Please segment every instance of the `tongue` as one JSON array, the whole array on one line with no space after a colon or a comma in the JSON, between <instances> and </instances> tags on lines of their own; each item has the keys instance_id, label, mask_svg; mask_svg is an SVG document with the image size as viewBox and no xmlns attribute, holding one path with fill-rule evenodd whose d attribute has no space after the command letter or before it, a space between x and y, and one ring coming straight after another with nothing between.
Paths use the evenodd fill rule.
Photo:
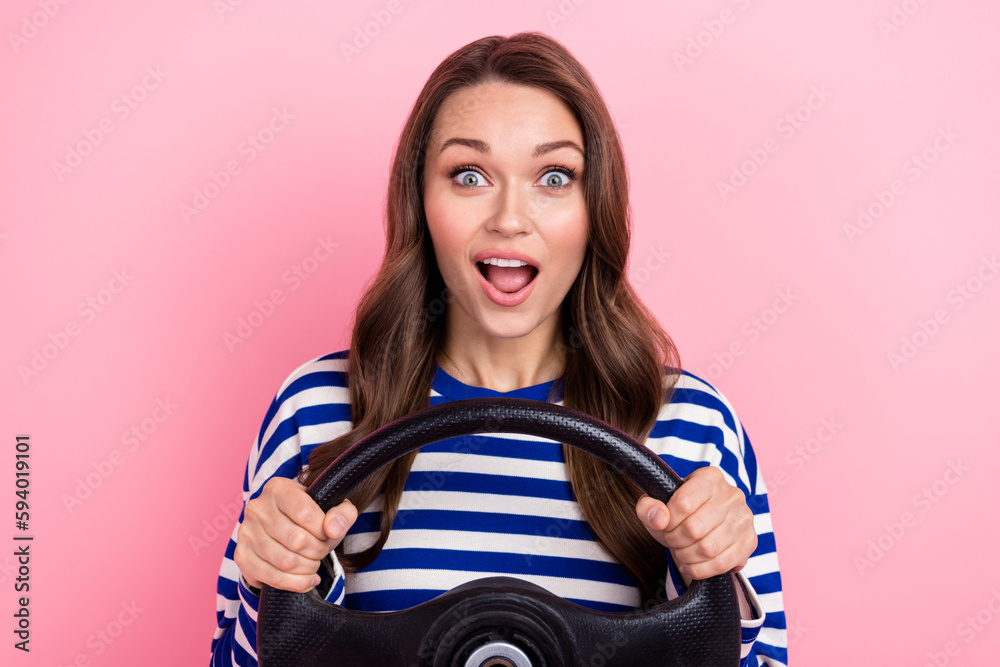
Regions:
<instances>
[{"instance_id":1,"label":"tongue","mask_svg":"<svg viewBox=\"0 0 1000 667\"><path fill-rule=\"evenodd\" d=\"M503 267L492 265L486 265L486 271L485 276L488 281L500 291L508 293L517 292L525 286L532 280L534 268L529 265L515 267Z\"/></svg>"}]
</instances>

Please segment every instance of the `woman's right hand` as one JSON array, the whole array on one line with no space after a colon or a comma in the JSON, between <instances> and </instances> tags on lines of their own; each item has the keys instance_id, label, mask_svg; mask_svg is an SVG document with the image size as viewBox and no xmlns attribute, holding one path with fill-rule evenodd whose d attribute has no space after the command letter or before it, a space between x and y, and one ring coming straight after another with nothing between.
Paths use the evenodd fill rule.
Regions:
<instances>
[{"instance_id":1,"label":"woman's right hand","mask_svg":"<svg viewBox=\"0 0 1000 667\"><path fill-rule=\"evenodd\" d=\"M357 518L358 512L354 505L347 499L324 514L320 507L306 491L306 487L294 479L275 477L266 482L260 495L247 503L244 510L244 519L239 528L234 559L246 582L259 589L262 581L274 588L305 593L319 582L317 573L321 561L338 545Z\"/></svg>"}]
</instances>

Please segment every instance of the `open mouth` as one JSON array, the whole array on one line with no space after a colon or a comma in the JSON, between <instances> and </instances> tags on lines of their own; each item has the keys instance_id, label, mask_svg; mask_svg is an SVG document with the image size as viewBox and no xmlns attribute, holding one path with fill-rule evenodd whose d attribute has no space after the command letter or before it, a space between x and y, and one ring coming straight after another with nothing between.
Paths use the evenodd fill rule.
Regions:
<instances>
[{"instance_id":1,"label":"open mouth","mask_svg":"<svg viewBox=\"0 0 1000 667\"><path fill-rule=\"evenodd\" d=\"M517 293L532 282L537 275L538 268L522 260L493 258L491 257L477 262L477 268L486 280L500 292L509 293Z\"/></svg>"}]
</instances>

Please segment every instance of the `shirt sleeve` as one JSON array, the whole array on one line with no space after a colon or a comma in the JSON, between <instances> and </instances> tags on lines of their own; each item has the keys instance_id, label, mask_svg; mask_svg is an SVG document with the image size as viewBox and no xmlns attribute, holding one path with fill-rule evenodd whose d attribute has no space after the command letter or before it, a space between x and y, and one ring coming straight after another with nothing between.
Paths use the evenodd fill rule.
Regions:
<instances>
[{"instance_id":1,"label":"shirt sleeve","mask_svg":"<svg viewBox=\"0 0 1000 667\"><path fill-rule=\"evenodd\" d=\"M681 404L664 411L665 422L675 420L682 427L661 429L664 440L674 440L674 451L664 444L661 456L682 478L703 465L716 465L721 468L728 481L742 491L753 514L758 543L747 564L736 576L756 619L741 619L741 667L787 667L787 632L775 537L773 533L765 483L748 436L734 409L723 395L706 383L685 373L678 396ZM683 593L685 587L672 558L668 558L667 597L671 599ZM677 443L685 440L683 452L677 450ZM696 440L705 447L701 450L691 445Z\"/></svg>"},{"instance_id":2,"label":"shirt sleeve","mask_svg":"<svg viewBox=\"0 0 1000 667\"><path fill-rule=\"evenodd\" d=\"M247 584L233 559L239 530L242 523L247 502L259 496L268 480L274 477L298 478L303 469L302 445L294 400L279 401L280 391L273 401L249 454L243 484L243 505L224 554L217 585L217 624L211 644L211 667L257 667L257 621L260 598ZM332 579L323 566L319 571L323 578L318 590L327 590L324 599L332 603L343 604L344 594L344 570L332 551L329 557L333 567Z\"/></svg>"},{"instance_id":3,"label":"shirt sleeve","mask_svg":"<svg viewBox=\"0 0 1000 667\"><path fill-rule=\"evenodd\" d=\"M737 575L748 594L748 601L759 608L764 619L751 623L744 620L742 633L743 651L742 665L777 667L787 667L787 633L781 581L775 537L773 532L766 488L762 473L757 463L747 434L734 414L733 416L743 444L743 461L753 481L747 499L748 506L754 514L754 523L759 543L744 568Z\"/></svg>"}]
</instances>

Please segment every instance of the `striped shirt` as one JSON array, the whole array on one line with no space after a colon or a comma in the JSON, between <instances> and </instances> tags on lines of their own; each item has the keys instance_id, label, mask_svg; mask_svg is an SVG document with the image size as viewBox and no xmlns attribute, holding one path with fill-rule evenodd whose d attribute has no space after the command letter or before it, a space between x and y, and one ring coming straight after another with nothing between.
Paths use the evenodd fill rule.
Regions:
<instances>
[{"instance_id":1,"label":"striped shirt","mask_svg":"<svg viewBox=\"0 0 1000 667\"><path fill-rule=\"evenodd\" d=\"M561 597L596 610L625 611L641 606L640 594L625 569L599 546L574 498L559 443L548 439L516 434L481 434L442 440L421 448L413 463L389 537L378 557L367 567L346 579L334 553L334 580L320 567L325 600L363 611L393 611L414 606L469 581L490 576L513 576L536 584ZM744 494L755 517L758 546L738 576L756 618L742 621L742 665L787 665L787 639L779 569L764 480L744 428L726 398L711 385L683 370L670 403L664 404L645 444L683 478L701 466L714 465ZM296 369L279 388L250 451L243 483L243 503L260 495L267 480L275 476L300 479L313 449L351 430L346 350L313 359ZM217 625L211 645L211 666L257 666L256 633L259 597L249 590L233 559L239 527L244 515L242 510L223 556L217 590ZM504 392L467 385L436 368L429 405L476 397L510 397L546 401L555 381ZM373 543L378 536L381 496L361 513L343 541L345 553L356 553ZM667 598L671 599L684 592L683 583L668 557Z\"/></svg>"}]
</instances>

